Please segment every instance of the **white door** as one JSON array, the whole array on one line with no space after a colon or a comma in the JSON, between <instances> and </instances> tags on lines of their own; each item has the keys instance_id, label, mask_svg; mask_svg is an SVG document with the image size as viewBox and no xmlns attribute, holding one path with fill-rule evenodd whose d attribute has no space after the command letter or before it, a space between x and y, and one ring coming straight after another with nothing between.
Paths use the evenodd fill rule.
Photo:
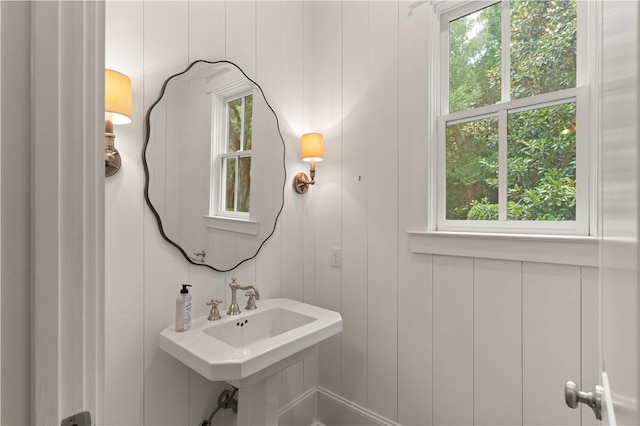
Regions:
<instances>
[{"instance_id":1,"label":"white door","mask_svg":"<svg viewBox=\"0 0 640 426\"><path fill-rule=\"evenodd\" d=\"M602 97L601 205L600 298L600 362L601 384L604 388L605 397L603 403L603 424L621 424L640 425L638 414L638 311L639 297L638 260L639 213L638 136L639 104L638 87L639 33L640 7L637 1L605 1L603 2Z\"/></svg>"}]
</instances>

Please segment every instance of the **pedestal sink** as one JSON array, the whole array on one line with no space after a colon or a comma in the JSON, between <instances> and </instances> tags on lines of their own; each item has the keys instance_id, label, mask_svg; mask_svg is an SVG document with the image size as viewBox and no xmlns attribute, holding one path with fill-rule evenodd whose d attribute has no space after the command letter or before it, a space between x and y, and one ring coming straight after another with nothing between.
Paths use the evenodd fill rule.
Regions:
<instances>
[{"instance_id":1,"label":"pedestal sink","mask_svg":"<svg viewBox=\"0 0 640 426\"><path fill-rule=\"evenodd\" d=\"M277 425L278 399L279 394L277 373L310 355L316 344L342 331L342 319L339 313L311 305L287 299L271 299L259 302L257 310L243 312L239 315L225 315L219 321L208 321L206 317L195 319L190 329L184 332L175 332L173 326L168 327L160 333L160 348L206 378L213 381L225 381L240 389L238 401L238 425Z\"/></svg>"}]
</instances>

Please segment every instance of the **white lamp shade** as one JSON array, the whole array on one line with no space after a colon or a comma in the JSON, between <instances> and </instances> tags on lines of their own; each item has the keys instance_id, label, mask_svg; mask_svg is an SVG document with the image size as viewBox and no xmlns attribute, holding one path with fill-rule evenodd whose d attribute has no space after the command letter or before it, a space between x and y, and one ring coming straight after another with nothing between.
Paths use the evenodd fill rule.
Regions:
<instances>
[{"instance_id":1,"label":"white lamp shade","mask_svg":"<svg viewBox=\"0 0 640 426\"><path fill-rule=\"evenodd\" d=\"M302 161L322 161L324 158L324 148L323 135L319 133L308 133L301 136L302 143Z\"/></svg>"},{"instance_id":2,"label":"white lamp shade","mask_svg":"<svg viewBox=\"0 0 640 426\"><path fill-rule=\"evenodd\" d=\"M106 69L105 72L105 112L107 116L110 115L111 119L114 124L129 124L132 120L132 101L131 80L125 75L114 70Z\"/></svg>"}]
</instances>

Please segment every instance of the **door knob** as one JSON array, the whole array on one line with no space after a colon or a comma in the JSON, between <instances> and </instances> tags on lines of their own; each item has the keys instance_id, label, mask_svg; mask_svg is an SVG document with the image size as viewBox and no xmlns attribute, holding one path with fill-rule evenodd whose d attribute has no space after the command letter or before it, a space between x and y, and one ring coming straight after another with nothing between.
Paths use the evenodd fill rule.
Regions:
<instances>
[{"instance_id":1,"label":"door knob","mask_svg":"<svg viewBox=\"0 0 640 426\"><path fill-rule=\"evenodd\" d=\"M602 387L596 384L593 392L584 392L579 390L577 384L572 381L567 381L565 385L565 399L566 403L570 408L574 409L578 407L579 403L584 403L593 409L596 419L601 420L602 418L602 401L604 392Z\"/></svg>"}]
</instances>

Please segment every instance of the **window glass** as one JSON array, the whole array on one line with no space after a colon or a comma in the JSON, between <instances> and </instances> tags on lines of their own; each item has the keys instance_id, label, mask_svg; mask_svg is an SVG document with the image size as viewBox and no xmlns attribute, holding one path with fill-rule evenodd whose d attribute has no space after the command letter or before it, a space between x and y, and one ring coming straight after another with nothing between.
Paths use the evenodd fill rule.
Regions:
<instances>
[{"instance_id":1,"label":"window glass","mask_svg":"<svg viewBox=\"0 0 640 426\"><path fill-rule=\"evenodd\" d=\"M243 156L239 158L238 192L238 211L248 213L250 206L250 185L251 157L247 156Z\"/></svg>"},{"instance_id":2,"label":"window glass","mask_svg":"<svg viewBox=\"0 0 640 426\"><path fill-rule=\"evenodd\" d=\"M252 115L253 107L253 95L248 95L243 99L245 100L244 107L244 150L250 150L252 146L252 133L253 113Z\"/></svg>"},{"instance_id":3,"label":"window glass","mask_svg":"<svg viewBox=\"0 0 640 426\"><path fill-rule=\"evenodd\" d=\"M576 86L577 10L575 0L551 0L547 1L511 0L511 98L516 99L552 92Z\"/></svg>"},{"instance_id":4,"label":"window glass","mask_svg":"<svg viewBox=\"0 0 640 426\"><path fill-rule=\"evenodd\" d=\"M239 98L228 102L228 137L227 152L235 152L241 149L243 118L243 99Z\"/></svg>"},{"instance_id":5,"label":"window glass","mask_svg":"<svg viewBox=\"0 0 640 426\"><path fill-rule=\"evenodd\" d=\"M236 177L235 179L236 171L236 157L230 158L223 158L224 166L223 170L225 178L225 210L231 212L235 211L235 199Z\"/></svg>"},{"instance_id":6,"label":"window glass","mask_svg":"<svg viewBox=\"0 0 640 426\"><path fill-rule=\"evenodd\" d=\"M572 102L564 104L509 114L508 123L508 219L513 220L561 221L572 221L576 219L576 103Z\"/></svg>"},{"instance_id":7,"label":"window glass","mask_svg":"<svg viewBox=\"0 0 640 426\"><path fill-rule=\"evenodd\" d=\"M449 111L454 112L494 104L500 100L501 92L501 58L500 54L501 40L501 5L499 3L454 20L449 23Z\"/></svg>"},{"instance_id":8,"label":"window glass","mask_svg":"<svg viewBox=\"0 0 640 426\"><path fill-rule=\"evenodd\" d=\"M496 116L459 124L447 125L446 134L446 218L450 220L494 220L498 218L498 120Z\"/></svg>"}]
</instances>

